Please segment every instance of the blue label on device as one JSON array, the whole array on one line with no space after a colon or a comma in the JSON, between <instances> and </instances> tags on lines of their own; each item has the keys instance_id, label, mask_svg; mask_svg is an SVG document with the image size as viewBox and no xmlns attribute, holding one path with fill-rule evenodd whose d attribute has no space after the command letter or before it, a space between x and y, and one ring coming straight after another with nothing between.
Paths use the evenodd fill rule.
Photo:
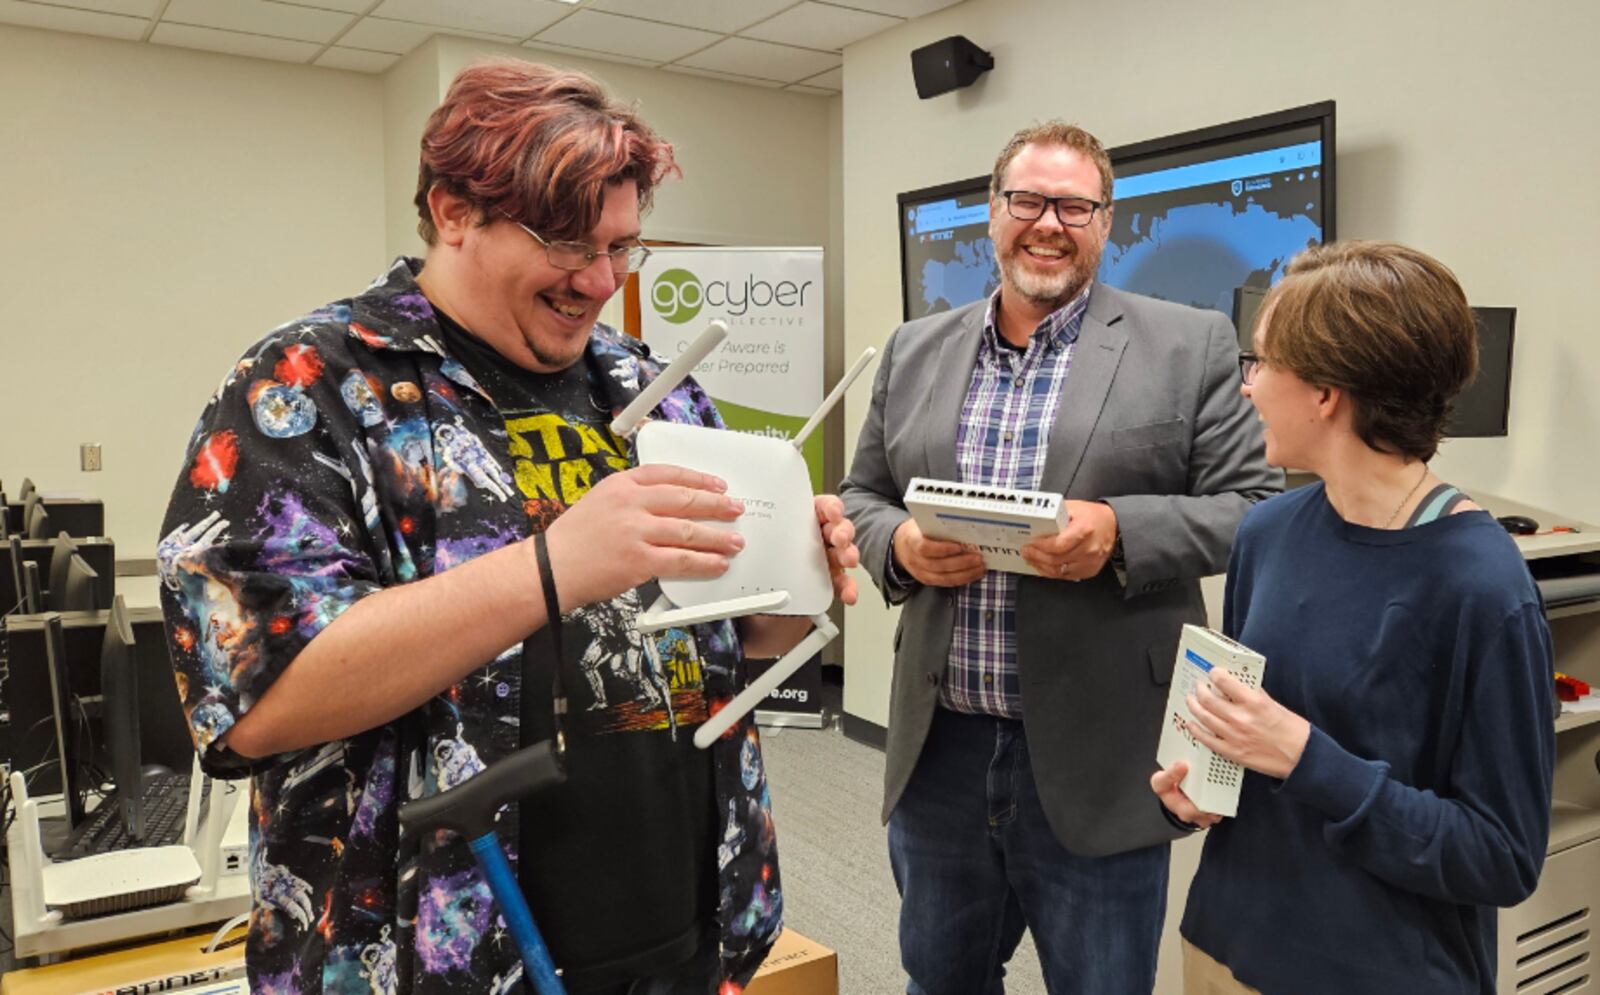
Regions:
<instances>
[{"instance_id":1,"label":"blue label on device","mask_svg":"<svg viewBox=\"0 0 1600 995\"><path fill-rule=\"evenodd\" d=\"M1185 657L1204 671L1209 672L1214 666L1191 649L1185 649Z\"/></svg>"}]
</instances>

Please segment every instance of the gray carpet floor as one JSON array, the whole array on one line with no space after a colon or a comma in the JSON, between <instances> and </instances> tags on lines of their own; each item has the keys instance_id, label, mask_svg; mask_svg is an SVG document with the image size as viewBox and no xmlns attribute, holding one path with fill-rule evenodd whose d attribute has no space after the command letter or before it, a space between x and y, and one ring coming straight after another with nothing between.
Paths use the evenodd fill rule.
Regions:
<instances>
[{"instance_id":1,"label":"gray carpet floor","mask_svg":"<svg viewBox=\"0 0 1600 995\"><path fill-rule=\"evenodd\" d=\"M888 861L886 831L879 821L884 763L883 752L847 739L836 729L768 728L762 734L778 840L787 926L837 951L841 995L891 995L906 991L897 948L898 897ZM1044 981L1030 937L1025 936L1006 973L1007 995L1045 995Z\"/></svg>"}]
</instances>

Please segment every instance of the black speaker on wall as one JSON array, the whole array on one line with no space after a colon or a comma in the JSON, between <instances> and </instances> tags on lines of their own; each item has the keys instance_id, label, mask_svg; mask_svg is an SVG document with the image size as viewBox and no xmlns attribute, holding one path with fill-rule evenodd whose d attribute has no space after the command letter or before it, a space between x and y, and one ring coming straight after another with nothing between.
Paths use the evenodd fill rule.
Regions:
<instances>
[{"instance_id":1,"label":"black speaker on wall","mask_svg":"<svg viewBox=\"0 0 1600 995\"><path fill-rule=\"evenodd\" d=\"M911 58L913 75L919 98L928 99L972 84L982 73L994 68L993 56L963 36L952 36L912 51Z\"/></svg>"}]
</instances>

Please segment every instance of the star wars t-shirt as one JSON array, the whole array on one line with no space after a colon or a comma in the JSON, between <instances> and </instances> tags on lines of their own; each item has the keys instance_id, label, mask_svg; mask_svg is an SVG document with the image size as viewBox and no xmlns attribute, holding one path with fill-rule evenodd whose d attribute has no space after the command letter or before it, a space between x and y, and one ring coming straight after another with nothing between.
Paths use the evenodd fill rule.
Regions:
<instances>
[{"instance_id":1,"label":"star wars t-shirt","mask_svg":"<svg viewBox=\"0 0 1600 995\"><path fill-rule=\"evenodd\" d=\"M567 697L567 783L527 801L522 809L518 870L524 891L569 989L576 991L661 972L689 959L713 925L716 908L715 819L711 756L693 747L692 730L707 718L700 654L690 631L674 629L644 636L635 630L635 617L659 592L653 583L611 601L583 606L562 619L562 683ZM542 530L607 475L630 467L625 445L608 427L613 414L601 404L595 370L586 359L559 373L539 374L514 365L440 313L445 345L491 398L504 421L517 489L535 530ZM553 735L551 642L536 635L525 663L520 723L525 746Z\"/></svg>"}]
</instances>

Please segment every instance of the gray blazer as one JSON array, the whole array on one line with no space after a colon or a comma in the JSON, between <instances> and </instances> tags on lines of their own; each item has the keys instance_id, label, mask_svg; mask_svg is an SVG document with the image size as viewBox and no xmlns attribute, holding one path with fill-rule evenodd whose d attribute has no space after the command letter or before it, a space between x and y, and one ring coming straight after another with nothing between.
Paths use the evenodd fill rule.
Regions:
<instances>
[{"instance_id":1,"label":"gray blazer","mask_svg":"<svg viewBox=\"0 0 1600 995\"><path fill-rule=\"evenodd\" d=\"M1248 506L1282 489L1282 474L1266 465L1258 420L1239 392L1235 331L1223 316L1096 285L1092 289L1052 430L1040 489L1083 500L1106 500L1117 514L1125 554L1125 585L1110 567L1080 583L1022 576L1017 596L1017 645L1024 725L1037 786L1050 825L1063 845L1079 855L1105 855L1159 843L1178 836L1149 788L1181 624L1206 620L1199 578L1224 571L1235 530ZM883 816L886 821L912 774L932 720L953 638L955 590L914 585L908 594L890 591L884 577L893 531L908 515L901 498L913 476L955 480L957 422L976 362L987 300L900 326L885 345L867 418L841 495L855 526L863 563L889 601L905 601L896 632Z\"/></svg>"}]
</instances>

